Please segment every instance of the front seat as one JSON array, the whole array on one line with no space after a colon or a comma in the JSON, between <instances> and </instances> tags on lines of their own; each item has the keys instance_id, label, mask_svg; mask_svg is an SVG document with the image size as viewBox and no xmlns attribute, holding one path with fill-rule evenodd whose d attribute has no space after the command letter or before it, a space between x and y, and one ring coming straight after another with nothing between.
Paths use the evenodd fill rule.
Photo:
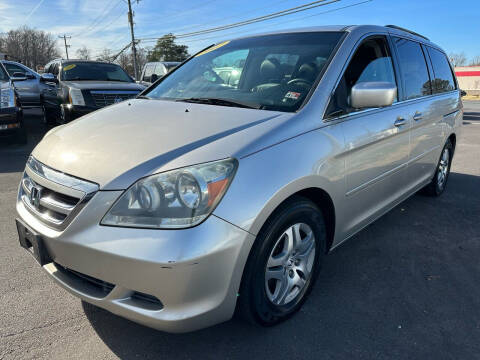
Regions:
<instances>
[{"instance_id":1,"label":"front seat","mask_svg":"<svg viewBox=\"0 0 480 360\"><path fill-rule=\"evenodd\" d=\"M289 81L289 85L295 83L295 84L305 88L309 89L315 81L318 74L317 67L314 62L308 62L310 63L305 63L300 66L297 73L295 78Z\"/></svg>"},{"instance_id":2,"label":"front seat","mask_svg":"<svg viewBox=\"0 0 480 360\"><path fill-rule=\"evenodd\" d=\"M261 83L253 88L252 91L257 92L261 92L275 88L280 86L281 80L281 75L280 64L278 60L274 58L270 59L266 59L261 63L260 67L260 71Z\"/></svg>"}]
</instances>

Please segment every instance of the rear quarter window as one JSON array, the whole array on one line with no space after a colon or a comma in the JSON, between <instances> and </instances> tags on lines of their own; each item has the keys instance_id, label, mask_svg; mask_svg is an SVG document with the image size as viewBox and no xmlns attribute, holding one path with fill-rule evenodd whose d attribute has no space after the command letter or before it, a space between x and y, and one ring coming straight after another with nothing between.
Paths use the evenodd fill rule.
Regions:
<instances>
[{"instance_id":1,"label":"rear quarter window","mask_svg":"<svg viewBox=\"0 0 480 360\"><path fill-rule=\"evenodd\" d=\"M450 65L446 56L440 51L430 47L427 47L433 67L434 73L434 78L432 82L433 93L436 94L451 91L456 89L456 85Z\"/></svg>"}]
</instances>

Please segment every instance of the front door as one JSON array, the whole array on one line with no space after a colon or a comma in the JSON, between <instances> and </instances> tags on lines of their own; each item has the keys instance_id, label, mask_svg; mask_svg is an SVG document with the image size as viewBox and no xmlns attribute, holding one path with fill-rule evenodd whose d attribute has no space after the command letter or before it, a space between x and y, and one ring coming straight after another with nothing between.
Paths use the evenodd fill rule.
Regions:
<instances>
[{"instance_id":1,"label":"front door","mask_svg":"<svg viewBox=\"0 0 480 360\"><path fill-rule=\"evenodd\" d=\"M40 97L38 85L39 81L38 76L27 69L15 64L9 63L4 63L6 69L12 78L14 73L21 73L28 79L20 81L15 81L15 86L16 90L19 95L22 106L38 106L40 102Z\"/></svg>"},{"instance_id":2,"label":"front door","mask_svg":"<svg viewBox=\"0 0 480 360\"><path fill-rule=\"evenodd\" d=\"M342 125L346 145L345 160L345 205L342 211L342 221L345 225L342 237L347 237L360 229L389 206L406 191L406 170L409 152L410 123L403 107L395 105L389 107L359 110L350 107L350 95L353 85L362 82L389 82L397 85L396 75L389 45L385 36L375 36L365 39L358 48L336 89L327 111L334 119L343 120Z\"/></svg>"}]
</instances>

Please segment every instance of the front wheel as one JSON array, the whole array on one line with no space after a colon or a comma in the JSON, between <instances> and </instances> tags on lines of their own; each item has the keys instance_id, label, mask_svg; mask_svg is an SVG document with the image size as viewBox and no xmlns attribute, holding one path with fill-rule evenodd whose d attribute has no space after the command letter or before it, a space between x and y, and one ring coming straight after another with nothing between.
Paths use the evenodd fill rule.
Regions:
<instances>
[{"instance_id":1,"label":"front wheel","mask_svg":"<svg viewBox=\"0 0 480 360\"><path fill-rule=\"evenodd\" d=\"M45 126L55 126L56 124L56 120L54 116L51 113L45 106L46 105L42 105L42 121Z\"/></svg>"},{"instance_id":2,"label":"front wheel","mask_svg":"<svg viewBox=\"0 0 480 360\"><path fill-rule=\"evenodd\" d=\"M26 128L25 127L23 123L21 123L21 127L17 130L17 133L15 137L15 143L22 145L28 144L27 143L28 141Z\"/></svg>"},{"instance_id":3,"label":"front wheel","mask_svg":"<svg viewBox=\"0 0 480 360\"><path fill-rule=\"evenodd\" d=\"M445 190L448 179L450 172L451 162L453 155L453 146L452 141L448 140L443 149L438 163L436 169L435 173L430 183L424 189L424 193L431 196L438 196L442 194Z\"/></svg>"},{"instance_id":4,"label":"front wheel","mask_svg":"<svg viewBox=\"0 0 480 360\"><path fill-rule=\"evenodd\" d=\"M251 322L266 326L274 325L288 318L300 309L309 294L316 279L326 252L326 235L324 219L320 210L317 206L307 199L299 197L289 201L279 208L266 223L260 232L251 251L243 276L238 306L237 310L240 316Z\"/></svg>"}]
</instances>

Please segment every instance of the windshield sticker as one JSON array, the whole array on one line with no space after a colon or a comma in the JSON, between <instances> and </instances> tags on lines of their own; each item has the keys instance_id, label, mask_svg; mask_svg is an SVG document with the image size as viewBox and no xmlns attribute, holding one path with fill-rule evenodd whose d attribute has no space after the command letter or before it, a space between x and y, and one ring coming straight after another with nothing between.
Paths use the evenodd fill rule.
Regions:
<instances>
[{"instance_id":1,"label":"windshield sticker","mask_svg":"<svg viewBox=\"0 0 480 360\"><path fill-rule=\"evenodd\" d=\"M207 49L206 50L199 53L194 57L196 57L200 56L215 50L228 44L231 41L226 41L211 47Z\"/></svg>"},{"instance_id":2,"label":"windshield sticker","mask_svg":"<svg viewBox=\"0 0 480 360\"><path fill-rule=\"evenodd\" d=\"M293 99L297 100L301 95L302 94L298 92L294 92L291 91L287 92L284 98L287 99Z\"/></svg>"},{"instance_id":3,"label":"windshield sticker","mask_svg":"<svg viewBox=\"0 0 480 360\"><path fill-rule=\"evenodd\" d=\"M63 69L63 71L67 71L72 69L76 67L76 64L72 64L65 66Z\"/></svg>"}]
</instances>

